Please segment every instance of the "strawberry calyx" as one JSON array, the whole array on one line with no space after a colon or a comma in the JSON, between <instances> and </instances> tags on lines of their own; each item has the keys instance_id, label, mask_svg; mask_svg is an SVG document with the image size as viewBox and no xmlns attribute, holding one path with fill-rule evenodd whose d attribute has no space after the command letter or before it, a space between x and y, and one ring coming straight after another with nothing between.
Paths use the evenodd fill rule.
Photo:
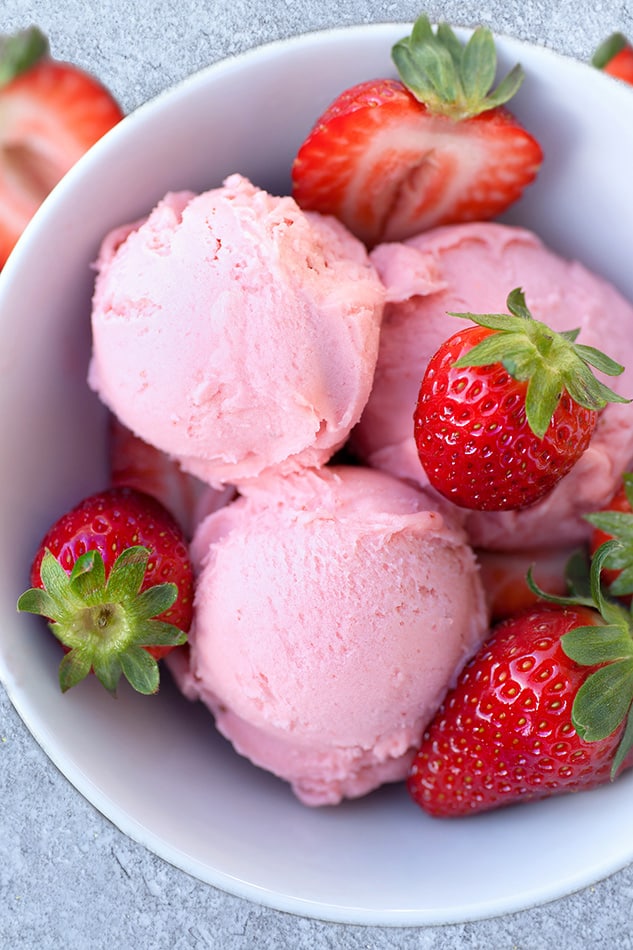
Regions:
<instances>
[{"instance_id":1,"label":"strawberry calyx","mask_svg":"<svg viewBox=\"0 0 633 950\"><path fill-rule=\"evenodd\" d=\"M38 62L49 54L49 44L45 35L35 25L11 35L0 37L0 88L6 85L18 76L30 69Z\"/></svg>"},{"instance_id":2,"label":"strawberry calyx","mask_svg":"<svg viewBox=\"0 0 633 950\"><path fill-rule=\"evenodd\" d=\"M629 403L629 399L620 396L596 378L590 367L594 367L606 375L618 376L625 368L594 347L576 343L579 329L561 332L554 331L544 323L533 318L527 307L521 288L515 288L507 297L508 314L451 313L450 315L467 319L478 325L494 331L455 362L456 367L485 366L500 363L515 380L527 382L525 411L528 424L535 435L542 440L565 390L577 404L589 410L600 411L610 402Z\"/></svg>"},{"instance_id":3,"label":"strawberry calyx","mask_svg":"<svg viewBox=\"0 0 633 950\"><path fill-rule=\"evenodd\" d=\"M410 36L401 39L392 47L392 57L404 86L431 112L459 120L472 117L495 108L507 102L518 90L524 77L522 68L518 63L493 90L497 66L497 57L492 32L483 26L475 29L466 44L462 44L450 26L445 21L438 25L435 34L427 15L422 15L415 22Z\"/></svg>"},{"instance_id":4,"label":"strawberry calyx","mask_svg":"<svg viewBox=\"0 0 633 950\"><path fill-rule=\"evenodd\" d=\"M622 50L626 49L629 44L627 37L620 32L614 32L609 36L598 46L593 55L591 60L591 64L598 69L604 69Z\"/></svg>"},{"instance_id":5,"label":"strawberry calyx","mask_svg":"<svg viewBox=\"0 0 633 950\"><path fill-rule=\"evenodd\" d=\"M603 567L609 571L617 571L617 575L608 586L608 593L614 597L624 597L633 594L633 473L623 473L622 480L625 496L632 511L605 510L585 515L585 519L595 528L617 540L619 544L613 547L603 563Z\"/></svg>"},{"instance_id":6,"label":"strawberry calyx","mask_svg":"<svg viewBox=\"0 0 633 950\"><path fill-rule=\"evenodd\" d=\"M20 595L17 610L42 615L48 619L51 631L67 650L59 667L59 685L64 693L93 672L108 691L114 695L121 675L141 694L156 693L159 683L158 661L143 647L176 646L186 642L186 634L174 625L156 618L172 606L179 593L175 583L161 583L139 592L148 566L150 550L138 544L126 549L118 556L107 577L102 554L92 549L78 557L69 575L48 548L42 559L40 571L43 588L32 587Z\"/></svg>"},{"instance_id":7,"label":"strawberry calyx","mask_svg":"<svg viewBox=\"0 0 633 950\"><path fill-rule=\"evenodd\" d=\"M534 594L546 601L563 606L584 606L596 611L601 621L593 625L576 627L561 637L561 646L565 655L581 666L598 667L584 681L576 694L572 707L572 722L579 736L587 742L599 741L608 737L625 722L625 726L612 763L611 776L613 780L633 745L633 629L631 612L621 604L606 597L601 584L601 573L605 565L620 546L616 539L605 542L597 549L591 560L588 587L577 574L569 596L552 595L538 588L530 570L526 581Z\"/></svg>"}]
</instances>

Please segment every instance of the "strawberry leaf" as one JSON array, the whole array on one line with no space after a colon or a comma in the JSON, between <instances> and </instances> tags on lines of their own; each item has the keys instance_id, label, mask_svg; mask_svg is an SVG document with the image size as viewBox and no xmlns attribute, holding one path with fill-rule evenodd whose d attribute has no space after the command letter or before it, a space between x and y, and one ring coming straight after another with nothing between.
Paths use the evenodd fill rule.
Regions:
<instances>
[{"instance_id":1,"label":"strawberry leaf","mask_svg":"<svg viewBox=\"0 0 633 950\"><path fill-rule=\"evenodd\" d=\"M585 601L591 596L590 579L590 561L586 550L583 548L572 553L566 564L565 571L565 577L567 586L571 597L578 597Z\"/></svg>"},{"instance_id":2,"label":"strawberry leaf","mask_svg":"<svg viewBox=\"0 0 633 950\"><path fill-rule=\"evenodd\" d=\"M612 59L628 45L628 41L625 35L620 32L616 32L608 36L598 47L594 53L591 62L593 66L599 69L604 69Z\"/></svg>"},{"instance_id":3,"label":"strawberry leaf","mask_svg":"<svg viewBox=\"0 0 633 950\"><path fill-rule=\"evenodd\" d=\"M49 45L46 36L36 27L32 26L13 35L0 37L0 88L6 85L18 76L31 68L41 59L49 54Z\"/></svg>"},{"instance_id":4,"label":"strawberry leaf","mask_svg":"<svg viewBox=\"0 0 633 950\"><path fill-rule=\"evenodd\" d=\"M536 436L542 439L549 426L561 396L560 380L555 371L545 366L537 368L529 379L525 397L526 415L532 430ZM523 377L514 374L504 361L504 364L510 373L518 379Z\"/></svg>"},{"instance_id":5,"label":"strawberry leaf","mask_svg":"<svg viewBox=\"0 0 633 950\"><path fill-rule=\"evenodd\" d=\"M156 616L168 610L176 600L178 593L177 585L169 582L149 588L137 596L134 602L134 615L137 619L142 620L148 619Z\"/></svg>"},{"instance_id":6,"label":"strawberry leaf","mask_svg":"<svg viewBox=\"0 0 633 950\"><path fill-rule=\"evenodd\" d=\"M625 759L633 746L633 710L629 710L625 729L613 760L611 772L611 779L614 780Z\"/></svg>"},{"instance_id":7,"label":"strawberry leaf","mask_svg":"<svg viewBox=\"0 0 633 950\"><path fill-rule=\"evenodd\" d=\"M622 722L629 711L633 698L633 658L626 658L600 668L588 677L577 692L572 709L572 721L580 737L589 742L601 740L610 736Z\"/></svg>"},{"instance_id":8,"label":"strawberry leaf","mask_svg":"<svg viewBox=\"0 0 633 950\"><path fill-rule=\"evenodd\" d=\"M526 577L526 584L533 594L545 601L563 606L586 606L597 610L608 625L612 623L617 627L627 623L626 616L621 605L613 603L605 599L600 582L600 578L604 563L618 543L617 541L607 541L598 548L592 557L589 574L589 586L587 591L587 578L582 575L579 556L576 557L575 568L578 573L575 579L579 581L578 588L571 586L570 594L566 596L556 595L549 593L538 586L534 579L532 566L528 569Z\"/></svg>"},{"instance_id":9,"label":"strawberry leaf","mask_svg":"<svg viewBox=\"0 0 633 950\"><path fill-rule=\"evenodd\" d=\"M609 535L618 542L610 547L608 555L603 559L603 568L620 572L608 588L609 594L615 597L620 597L633 593L633 514L627 512L613 511L601 511L585 515L585 519L595 527Z\"/></svg>"},{"instance_id":10,"label":"strawberry leaf","mask_svg":"<svg viewBox=\"0 0 633 950\"><path fill-rule=\"evenodd\" d=\"M592 596L581 591L572 590L568 596L552 594L539 587L534 579L532 564L528 569L526 576L526 584L533 594L539 598L548 602L562 606L587 606L595 609L595 604Z\"/></svg>"},{"instance_id":11,"label":"strawberry leaf","mask_svg":"<svg viewBox=\"0 0 633 950\"><path fill-rule=\"evenodd\" d=\"M92 664L90 658L80 648L76 648L64 655L59 666L59 682L62 692L66 692L71 688L87 677L90 672Z\"/></svg>"},{"instance_id":12,"label":"strawberry leaf","mask_svg":"<svg viewBox=\"0 0 633 950\"><path fill-rule=\"evenodd\" d=\"M19 598L17 604L17 609L22 612L28 612L47 617L53 620L57 620L58 605L47 591L40 588L30 588L23 593Z\"/></svg>"},{"instance_id":13,"label":"strawberry leaf","mask_svg":"<svg viewBox=\"0 0 633 950\"><path fill-rule=\"evenodd\" d=\"M576 344L575 349L576 353L588 364L609 376L618 376L623 372L624 368L621 364L617 363L601 351L593 347L582 344Z\"/></svg>"},{"instance_id":14,"label":"strawberry leaf","mask_svg":"<svg viewBox=\"0 0 633 950\"><path fill-rule=\"evenodd\" d=\"M627 472L623 474L622 479L624 485L625 493L629 505L633 508L633 473Z\"/></svg>"},{"instance_id":15,"label":"strawberry leaf","mask_svg":"<svg viewBox=\"0 0 633 950\"><path fill-rule=\"evenodd\" d=\"M610 540L601 545L594 553L591 561L590 582L591 596L598 610L607 623L614 619L621 620L622 616L622 609L619 605L611 603L605 599L601 582L601 574L605 564L614 551L619 547L619 542L615 540Z\"/></svg>"},{"instance_id":16,"label":"strawberry leaf","mask_svg":"<svg viewBox=\"0 0 633 950\"><path fill-rule=\"evenodd\" d=\"M625 597L633 593L633 565L629 560L629 566L621 569L619 574L611 583L608 588L609 594L614 597Z\"/></svg>"},{"instance_id":17,"label":"strawberry leaf","mask_svg":"<svg viewBox=\"0 0 633 950\"><path fill-rule=\"evenodd\" d=\"M87 605L93 605L100 602L101 597L105 583L105 567L101 554L95 550L89 550L79 557L73 566L70 576L70 583L76 595Z\"/></svg>"},{"instance_id":18,"label":"strawberry leaf","mask_svg":"<svg viewBox=\"0 0 633 950\"><path fill-rule=\"evenodd\" d=\"M437 39L449 52L457 69L461 69L464 47L449 24L445 22L440 22L437 27L436 32ZM432 39L432 29L428 19L418 35L416 31L415 23L412 34L414 44L426 38ZM426 18L420 17L419 21Z\"/></svg>"},{"instance_id":19,"label":"strawberry leaf","mask_svg":"<svg viewBox=\"0 0 633 950\"><path fill-rule=\"evenodd\" d=\"M633 658L633 641L628 630L628 626L610 625L595 625L574 628L561 638L561 645L566 655L580 665L593 666L621 659Z\"/></svg>"},{"instance_id":20,"label":"strawberry leaf","mask_svg":"<svg viewBox=\"0 0 633 950\"><path fill-rule=\"evenodd\" d=\"M477 115L501 105L514 95L523 80L523 72L520 66L515 66L493 91L491 88L496 74L497 59L492 33L484 27L478 27L464 46L446 23L439 23L435 34L428 18L424 14L415 21L411 34L395 43L392 49L392 56L401 80L407 88L429 111L459 120Z\"/></svg>"},{"instance_id":21,"label":"strawberry leaf","mask_svg":"<svg viewBox=\"0 0 633 950\"><path fill-rule=\"evenodd\" d=\"M524 320L531 321L533 317L526 304L524 292L519 288L514 288L509 294L506 302L508 310L511 314Z\"/></svg>"},{"instance_id":22,"label":"strawberry leaf","mask_svg":"<svg viewBox=\"0 0 633 950\"><path fill-rule=\"evenodd\" d=\"M111 568L105 592L105 598L117 602L122 602L137 593L141 586L147 567L150 551L144 546L132 546L121 553Z\"/></svg>"},{"instance_id":23,"label":"strawberry leaf","mask_svg":"<svg viewBox=\"0 0 633 950\"><path fill-rule=\"evenodd\" d=\"M463 88L467 100L474 101L484 99L491 87L495 79L497 60L493 37L487 29L477 28L472 34L464 48L461 60L461 71Z\"/></svg>"},{"instance_id":24,"label":"strawberry leaf","mask_svg":"<svg viewBox=\"0 0 633 950\"><path fill-rule=\"evenodd\" d=\"M491 93L487 96L485 101L489 109L497 107L504 104L515 96L523 82L524 78L524 71L520 64L516 64Z\"/></svg>"},{"instance_id":25,"label":"strawberry leaf","mask_svg":"<svg viewBox=\"0 0 633 950\"><path fill-rule=\"evenodd\" d=\"M69 604L78 600L73 593L69 576L51 552L47 550L42 560L40 570L40 574L43 585L57 605Z\"/></svg>"},{"instance_id":26,"label":"strawberry leaf","mask_svg":"<svg viewBox=\"0 0 633 950\"><path fill-rule=\"evenodd\" d=\"M508 314L480 314L451 312L450 314L495 331L457 360L454 366L461 367L489 365L500 362L514 378L521 381L528 380L528 397L526 403L526 416L531 429L538 438L544 437L564 390L577 404L596 413L609 403L629 403L630 399L620 396L596 378L590 368L591 364L607 375L618 376L624 368L609 357L592 347L587 347L575 342L577 331L555 332L544 323L533 318L520 288L515 288L507 297Z\"/></svg>"},{"instance_id":27,"label":"strawberry leaf","mask_svg":"<svg viewBox=\"0 0 633 950\"><path fill-rule=\"evenodd\" d=\"M124 675L132 687L139 692L146 695L154 694L158 689L159 681L158 662L145 650L139 646L132 646L120 655L119 660Z\"/></svg>"},{"instance_id":28,"label":"strawberry leaf","mask_svg":"<svg viewBox=\"0 0 633 950\"><path fill-rule=\"evenodd\" d=\"M95 657L92 665L94 673L102 685L114 696L116 693L116 688L122 674L122 668L118 657L112 654Z\"/></svg>"},{"instance_id":29,"label":"strawberry leaf","mask_svg":"<svg viewBox=\"0 0 633 950\"><path fill-rule=\"evenodd\" d=\"M488 315L492 319L480 320L480 324L488 328L504 331L493 333L483 339L457 360L454 365L458 367L491 365L495 363L508 363L507 368L513 364L520 368L516 372L525 372L524 368L530 359L530 355L534 356L535 352L534 347L526 346L521 326L514 332L509 324L512 319L506 315ZM477 320L476 315L466 314L454 314L470 319Z\"/></svg>"},{"instance_id":30,"label":"strawberry leaf","mask_svg":"<svg viewBox=\"0 0 633 950\"><path fill-rule=\"evenodd\" d=\"M598 411L606 406L609 402L625 404L630 402L631 400L616 393L593 376L585 363L584 368L580 365L577 366L577 372L565 376L564 384L570 396L580 405L586 408ZM577 343L574 348L577 349Z\"/></svg>"},{"instance_id":31,"label":"strawberry leaf","mask_svg":"<svg viewBox=\"0 0 633 950\"><path fill-rule=\"evenodd\" d=\"M48 549L41 561L40 577L46 589L33 588L24 592L18 600L18 610L41 614L51 621L50 628L59 641L69 649L60 666L60 684L65 691L92 671L106 688L113 694L122 673L139 692L152 693L158 689L158 667L155 659L144 647L182 645L188 636L176 626L156 618L170 609L178 600L178 585L169 582L156 584L140 592L150 555L148 548L136 545L124 550L116 559L107 578L102 554L94 549L86 552L77 559L69 575Z\"/></svg>"},{"instance_id":32,"label":"strawberry leaf","mask_svg":"<svg viewBox=\"0 0 633 950\"><path fill-rule=\"evenodd\" d=\"M619 540L624 542L628 537L633 543L633 513L610 510L606 510L585 515L585 519L595 527ZM627 562L623 547L614 549L605 566L610 567L621 567Z\"/></svg>"},{"instance_id":33,"label":"strawberry leaf","mask_svg":"<svg viewBox=\"0 0 633 950\"><path fill-rule=\"evenodd\" d=\"M187 639L187 635L176 626L159 620L147 620L144 626L144 635L140 635L136 640L137 645L142 646L176 646L184 644Z\"/></svg>"}]
</instances>

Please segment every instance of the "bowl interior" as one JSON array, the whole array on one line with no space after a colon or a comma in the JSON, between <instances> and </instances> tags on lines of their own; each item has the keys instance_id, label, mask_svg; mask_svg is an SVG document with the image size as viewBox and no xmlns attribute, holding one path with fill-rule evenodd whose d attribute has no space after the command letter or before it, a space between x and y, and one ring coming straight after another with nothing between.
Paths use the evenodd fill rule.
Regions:
<instances>
[{"instance_id":1,"label":"bowl interior","mask_svg":"<svg viewBox=\"0 0 633 950\"><path fill-rule=\"evenodd\" d=\"M295 801L285 785L238 758L217 734L206 710L185 702L169 682L150 700L123 689L116 703L89 681L62 697L55 682L59 650L41 622L15 613L15 600L27 582L29 561L44 530L64 508L105 484L104 412L86 387L93 260L102 237L111 227L144 214L167 190L209 188L236 170L275 193L288 192L291 158L317 115L344 86L378 75L393 75L389 48L408 28L392 23L332 31L280 42L209 68L126 118L77 165L43 205L0 277L0 316L3 337L0 401L4 448L0 462L0 562L0 674L14 704L39 743L79 791L122 830L180 868L227 891L289 912L352 923L411 925L460 921L517 910L561 895L600 879L633 859L632 773L609 788L459 822L433 822L410 804L402 787L391 787L335 809L309 810ZM512 107L544 146L543 174L507 218L536 230L555 250L581 259L633 298L629 237L630 165L633 152L633 93L597 71L547 51L501 37L498 42L501 70L521 60L528 76ZM513 852L525 856L516 866L507 859Z\"/></svg>"}]
</instances>

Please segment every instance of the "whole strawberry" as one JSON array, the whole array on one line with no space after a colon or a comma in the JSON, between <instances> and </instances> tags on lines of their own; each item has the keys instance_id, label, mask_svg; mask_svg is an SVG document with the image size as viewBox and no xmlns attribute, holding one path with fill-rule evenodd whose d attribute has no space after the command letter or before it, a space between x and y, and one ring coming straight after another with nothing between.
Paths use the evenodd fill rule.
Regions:
<instances>
[{"instance_id":1,"label":"whole strawberry","mask_svg":"<svg viewBox=\"0 0 633 950\"><path fill-rule=\"evenodd\" d=\"M633 698L633 646L629 614L620 606L599 599L601 614L590 606L592 599L575 604L561 597L558 604L542 604L498 625L478 655L465 668L429 726L413 762L407 784L411 797L428 813L435 816L464 816L514 803L593 788L614 778L622 769L632 766L633 720L630 709Z\"/></svg>"},{"instance_id":2,"label":"whole strawberry","mask_svg":"<svg viewBox=\"0 0 633 950\"><path fill-rule=\"evenodd\" d=\"M633 47L625 36L621 33L613 33L596 49L591 64L614 77L633 85Z\"/></svg>"},{"instance_id":3,"label":"whole strawberry","mask_svg":"<svg viewBox=\"0 0 633 950\"><path fill-rule=\"evenodd\" d=\"M74 65L56 60L51 56L47 39L37 28L31 27L12 36L0 38L0 267L4 264L22 231L45 197L79 158L100 138L122 118L122 111L107 89L86 71Z\"/></svg>"},{"instance_id":4,"label":"whole strawberry","mask_svg":"<svg viewBox=\"0 0 633 950\"><path fill-rule=\"evenodd\" d=\"M543 159L540 145L503 106L517 91L524 77L520 66L516 66L493 90L496 68L496 53L491 32L480 26L464 46L445 22L434 32L426 15L415 22L411 35L396 43L391 53L401 78L381 78L363 82L344 91L320 117L299 149L292 168L293 196L302 208L334 215L370 247L381 241L398 241L437 225L491 218L508 208L535 178Z\"/></svg>"},{"instance_id":5,"label":"whole strawberry","mask_svg":"<svg viewBox=\"0 0 633 950\"><path fill-rule=\"evenodd\" d=\"M432 486L460 507L482 510L510 510L529 506L547 494L573 466L588 446L600 410L609 402L629 402L594 377L590 365L609 375L618 375L624 368L593 347L575 343L578 330L556 333L529 313L522 290L514 289L507 298L508 314L454 314L476 323L449 337L432 357L423 376L414 415L414 436L419 457Z\"/></svg>"},{"instance_id":6,"label":"whole strawberry","mask_svg":"<svg viewBox=\"0 0 633 950\"><path fill-rule=\"evenodd\" d=\"M174 519L156 499L129 487L117 487L89 496L58 520L44 536L31 567L31 586L18 600L18 610L39 614L49 619L50 629L66 649L59 671L60 686L64 692L93 672L104 686L113 693L122 674L138 692L149 694L159 689L158 659L185 641L192 617L193 576L184 535Z\"/></svg>"}]
</instances>

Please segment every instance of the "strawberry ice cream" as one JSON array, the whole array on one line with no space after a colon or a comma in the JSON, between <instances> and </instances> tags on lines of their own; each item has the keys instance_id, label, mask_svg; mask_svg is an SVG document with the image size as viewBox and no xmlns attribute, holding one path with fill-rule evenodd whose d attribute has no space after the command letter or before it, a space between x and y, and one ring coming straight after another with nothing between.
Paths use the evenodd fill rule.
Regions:
<instances>
[{"instance_id":1,"label":"strawberry ice cream","mask_svg":"<svg viewBox=\"0 0 633 950\"><path fill-rule=\"evenodd\" d=\"M249 486L245 496L207 517L199 527L191 546L198 575L189 662L174 657L173 669L180 687L190 699L201 699L215 714L217 726L241 754L290 782L298 798L310 805L332 804L404 777L423 730L458 671L487 634L487 616L475 559L462 533L421 490L382 473L362 468L336 466L284 477L269 477Z\"/></svg>"},{"instance_id":2,"label":"strawberry ice cream","mask_svg":"<svg viewBox=\"0 0 633 950\"><path fill-rule=\"evenodd\" d=\"M229 485L216 489L202 482L193 476L183 472L177 462L131 433L115 416L109 419L109 442L110 480L113 485L127 485L154 496L169 510L181 527L187 539L191 537L196 526L204 516L228 503L235 495L235 488Z\"/></svg>"},{"instance_id":3,"label":"strawberry ice cream","mask_svg":"<svg viewBox=\"0 0 633 950\"><path fill-rule=\"evenodd\" d=\"M429 485L414 444L412 417L426 364L441 342L466 324L462 319L448 315L452 312L506 312L506 298L512 289L522 287L532 315L558 331L580 328L578 342L597 347L625 365L625 373L607 382L620 396L633 397L633 307L611 286L578 263L560 258L529 231L496 223L478 223L439 228L399 244L382 244L370 256L386 286L387 298L373 391L351 442L363 462L423 486ZM621 473L633 461L633 418L629 405L609 404L602 412L588 449L574 468L543 501L521 511L460 513L474 546L503 550L521 550L532 546L569 545L586 539L589 528L580 515L602 507L616 491Z\"/></svg>"},{"instance_id":4,"label":"strawberry ice cream","mask_svg":"<svg viewBox=\"0 0 633 950\"><path fill-rule=\"evenodd\" d=\"M116 230L106 238L99 254L93 308L93 354L89 383L125 425L139 437L178 459L184 469L210 484L238 483L274 467L283 473L326 462L347 437L368 398L373 376L385 292L362 245L335 219L302 212L291 197L273 197L235 174L221 187L198 196L185 192L167 195L144 222Z\"/></svg>"}]
</instances>

